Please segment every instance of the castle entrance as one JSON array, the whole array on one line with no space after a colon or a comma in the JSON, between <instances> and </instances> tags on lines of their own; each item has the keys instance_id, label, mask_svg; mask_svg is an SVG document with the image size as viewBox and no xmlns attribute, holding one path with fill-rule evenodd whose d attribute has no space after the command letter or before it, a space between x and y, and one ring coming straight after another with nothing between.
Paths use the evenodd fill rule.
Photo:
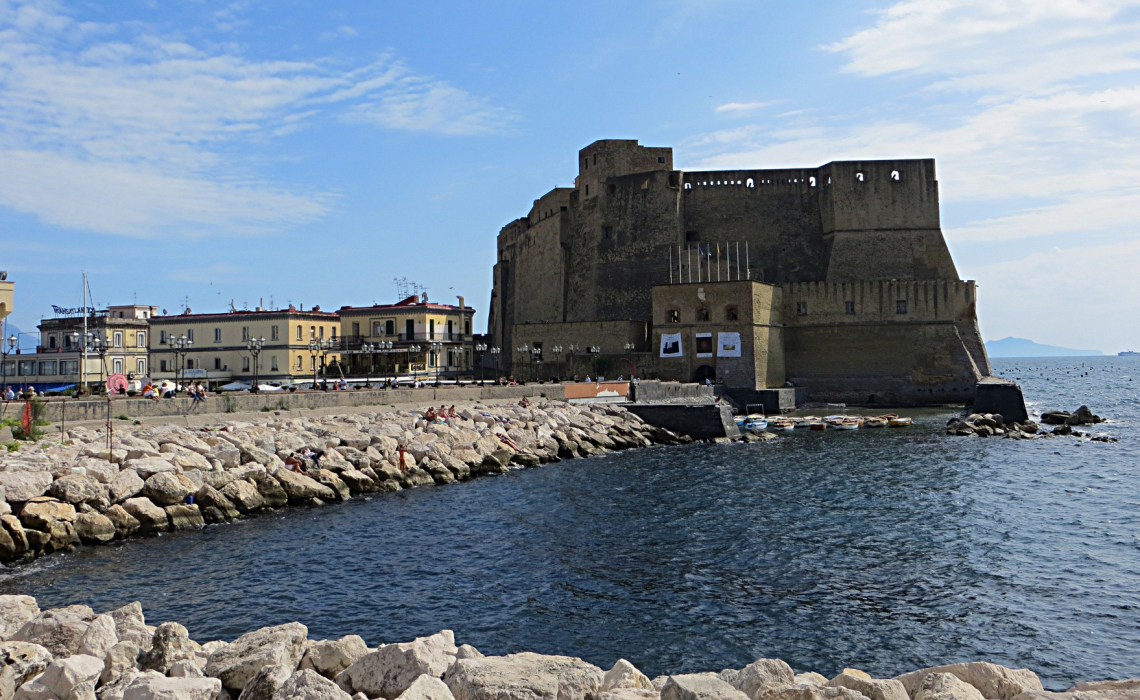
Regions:
<instances>
[{"instance_id":1,"label":"castle entrance","mask_svg":"<svg viewBox=\"0 0 1140 700\"><path fill-rule=\"evenodd\" d=\"M701 365L694 370L692 381L697 383L704 384L706 379L715 382L716 376L715 369L708 365Z\"/></svg>"}]
</instances>

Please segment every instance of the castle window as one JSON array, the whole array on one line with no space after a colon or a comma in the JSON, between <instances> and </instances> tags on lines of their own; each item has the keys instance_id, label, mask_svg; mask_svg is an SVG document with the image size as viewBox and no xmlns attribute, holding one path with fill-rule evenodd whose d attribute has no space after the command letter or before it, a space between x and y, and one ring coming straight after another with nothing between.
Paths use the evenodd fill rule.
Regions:
<instances>
[{"instance_id":1,"label":"castle window","mask_svg":"<svg viewBox=\"0 0 1140 700\"><path fill-rule=\"evenodd\" d=\"M686 242L696 242L700 240L698 231L686 231L685 238Z\"/></svg>"},{"instance_id":2,"label":"castle window","mask_svg":"<svg viewBox=\"0 0 1140 700\"><path fill-rule=\"evenodd\" d=\"M706 321L706 322L710 320L710 314L709 309L701 307L697 309L697 320L700 321Z\"/></svg>"},{"instance_id":3,"label":"castle window","mask_svg":"<svg viewBox=\"0 0 1140 700\"><path fill-rule=\"evenodd\" d=\"M609 239L613 237L613 232L612 227L607 226L603 228L603 235L605 239Z\"/></svg>"},{"instance_id":4,"label":"castle window","mask_svg":"<svg viewBox=\"0 0 1140 700\"><path fill-rule=\"evenodd\" d=\"M666 322L674 324L680 323L680 315L678 310L674 309L666 310Z\"/></svg>"},{"instance_id":5,"label":"castle window","mask_svg":"<svg viewBox=\"0 0 1140 700\"><path fill-rule=\"evenodd\" d=\"M737 307L733 306L728 306L725 310L725 317L726 321L737 321L739 316L738 312Z\"/></svg>"},{"instance_id":6,"label":"castle window","mask_svg":"<svg viewBox=\"0 0 1140 700\"><path fill-rule=\"evenodd\" d=\"M583 168L584 170L588 169L589 165L589 160L588 158L583 160Z\"/></svg>"},{"instance_id":7,"label":"castle window","mask_svg":"<svg viewBox=\"0 0 1140 700\"><path fill-rule=\"evenodd\" d=\"M813 176L809 178L809 182L811 187L815 187L816 185L816 178Z\"/></svg>"},{"instance_id":8,"label":"castle window","mask_svg":"<svg viewBox=\"0 0 1140 700\"><path fill-rule=\"evenodd\" d=\"M687 190L691 190L692 188L692 183L685 183L684 188Z\"/></svg>"},{"instance_id":9,"label":"castle window","mask_svg":"<svg viewBox=\"0 0 1140 700\"><path fill-rule=\"evenodd\" d=\"M802 316L807 316L808 312L807 302L796 302L796 314Z\"/></svg>"},{"instance_id":10,"label":"castle window","mask_svg":"<svg viewBox=\"0 0 1140 700\"><path fill-rule=\"evenodd\" d=\"M860 172L856 172L856 180L860 182L861 182L865 181L865 177L864 173Z\"/></svg>"},{"instance_id":11,"label":"castle window","mask_svg":"<svg viewBox=\"0 0 1140 700\"><path fill-rule=\"evenodd\" d=\"M901 179L901 175L899 171L896 170L891 172L891 180L898 181L902 180Z\"/></svg>"},{"instance_id":12,"label":"castle window","mask_svg":"<svg viewBox=\"0 0 1140 700\"><path fill-rule=\"evenodd\" d=\"M853 315L856 313L855 306L855 301L845 301L845 314L849 315Z\"/></svg>"},{"instance_id":13,"label":"castle window","mask_svg":"<svg viewBox=\"0 0 1140 700\"><path fill-rule=\"evenodd\" d=\"M746 180L746 187L750 188L754 188L754 179L750 178Z\"/></svg>"},{"instance_id":14,"label":"castle window","mask_svg":"<svg viewBox=\"0 0 1140 700\"><path fill-rule=\"evenodd\" d=\"M664 164L665 162L665 158L663 157L658 157L657 162L660 164Z\"/></svg>"},{"instance_id":15,"label":"castle window","mask_svg":"<svg viewBox=\"0 0 1140 700\"><path fill-rule=\"evenodd\" d=\"M597 160L597 154L594 154L593 157L593 164L595 164L596 166Z\"/></svg>"},{"instance_id":16,"label":"castle window","mask_svg":"<svg viewBox=\"0 0 1140 700\"><path fill-rule=\"evenodd\" d=\"M588 198L589 195L589 184L585 185L585 194Z\"/></svg>"},{"instance_id":17,"label":"castle window","mask_svg":"<svg viewBox=\"0 0 1140 700\"><path fill-rule=\"evenodd\" d=\"M906 300L897 300L896 305L896 314L904 314L908 313L908 308Z\"/></svg>"},{"instance_id":18,"label":"castle window","mask_svg":"<svg viewBox=\"0 0 1140 700\"><path fill-rule=\"evenodd\" d=\"M612 184L608 184L610 185L607 185L607 194L612 195L616 194L616 185Z\"/></svg>"}]
</instances>

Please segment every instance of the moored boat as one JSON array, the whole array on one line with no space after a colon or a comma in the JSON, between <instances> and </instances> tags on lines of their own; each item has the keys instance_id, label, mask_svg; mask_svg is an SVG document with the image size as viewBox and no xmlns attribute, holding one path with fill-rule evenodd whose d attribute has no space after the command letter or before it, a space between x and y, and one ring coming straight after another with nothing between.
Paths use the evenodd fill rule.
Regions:
<instances>
[{"instance_id":1,"label":"moored boat","mask_svg":"<svg viewBox=\"0 0 1140 700\"><path fill-rule=\"evenodd\" d=\"M908 417L897 417L897 416L888 420L888 422L891 427L906 427L911 426L913 422L912 418Z\"/></svg>"},{"instance_id":2,"label":"moored boat","mask_svg":"<svg viewBox=\"0 0 1140 700\"><path fill-rule=\"evenodd\" d=\"M779 420L772 423L772 428L777 431L794 431L798 424L795 421L785 420Z\"/></svg>"},{"instance_id":3,"label":"moored boat","mask_svg":"<svg viewBox=\"0 0 1140 700\"><path fill-rule=\"evenodd\" d=\"M869 417L864 420L862 428L880 428L887 427L888 423L887 419L879 417Z\"/></svg>"}]
</instances>

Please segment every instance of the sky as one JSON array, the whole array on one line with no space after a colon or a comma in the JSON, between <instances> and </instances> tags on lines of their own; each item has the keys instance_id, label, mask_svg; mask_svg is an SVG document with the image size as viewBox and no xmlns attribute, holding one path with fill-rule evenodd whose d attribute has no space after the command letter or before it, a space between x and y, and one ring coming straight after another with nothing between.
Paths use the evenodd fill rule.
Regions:
<instances>
[{"instance_id":1,"label":"sky","mask_svg":"<svg viewBox=\"0 0 1140 700\"><path fill-rule=\"evenodd\" d=\"M1117 351L1140 345L1140 0L922 0L801 3L725 0L546 3L504 0L453 2L255 0L49 1L0 0L0 265L18 285L13 323L28 332L55 306L81 306L81 272L87 272L96 304L146 302L175 313L290 304L334 308L396 301L396 277L423 284L433 302L453 303L458 294L477 309L476 328L485 327L496 234L552 187L572 185L578 149L601 138L635 138L644 145L672 146L678 169L813 167L833 160L935 157L944 229L961 277L979 281L979 319L985 339L1017 336L1055 345Z\"/></svg>"}]
</instances>

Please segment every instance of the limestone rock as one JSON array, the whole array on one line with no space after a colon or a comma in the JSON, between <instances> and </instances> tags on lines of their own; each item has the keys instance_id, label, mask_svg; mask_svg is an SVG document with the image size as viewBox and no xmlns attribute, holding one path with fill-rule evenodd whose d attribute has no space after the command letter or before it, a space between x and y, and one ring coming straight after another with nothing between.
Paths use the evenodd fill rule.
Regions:
<instances>
[{"instance_id":1,"label":"limestone rock","mask_svg":"<svg viewBox=\"0 0 1140 700\"><path fill-rule=\"evenodd\" d=\"M308 630L304 625L295 622L277 626L264 628L243 635L224 648L209 655L205 670L208 676L219 678L227 689L241 691L257 672L266 665L281 665L293 671L301 659Z\"/></svg>"},{"instance_id":2,"label":"limestone rock","mask_svg":"<svg viewBox=\"0 0 1140 700\"><path fill-rule=\"evenodd\" d=\"M235 480L225 485L221 490L221 495L230 501L240 512L249 512L263 508L266 502L256 486L246 480Z\"/></svg>"},{"instance_id":3,"label":"limestone rock","mask_svg":"<svg viewBox=\"0 0 1140 700\"><path fill-rule=\"evenodd\" d=\"M781 687L776 687L760 693L754 700L866 700L866 697L857 691L845 687L831 686L823 686L811 684L794 684Z\"/></svg>"},{"instance_id":4,"label":"limestone rock","mask_svg":"<svg viewBox=\"0 0 1140 700\"><path fill-rule=\"evenodd\" d=\"M779 686L789 685L794 682L794 672L787 663L779 659L760 659L743 668L731 683L734 687L743 692L750 698L755 698L757 694Z\"/></svg>"},{"instance_id":5,"label":"limestone rock","mask_svg":"<svg viewBox=\"0 0 1140 700\"><path fill-rule=\"evenodd\" d=\"M142 674L134 679L125 689L121 700L215 700L222 690L222 682L215 678L169 678L156 675Z\"/></svg>"},{"instance_id":6,"label":"limestone rock","mask_svg":"<svg viewBox=\"0 0 1140 700\"><path fill-rule=\"evenodd\" d=\"M315 642L310 645L298 668L303 669L310 669L329 679L333 678L370 652L363 638L356 635L349 635L337 640L324 640Z\"/></svg>"},{"instance_id":7,"label":"limestone rock","mask_svg":"<svg viewBox=\"0 0 1140 700\"><path fill-rule=\"evenodd\" d=\"M48 649L54 657L66 657L77 653L90 623L96 616L90 607L79 605L47 610L25 624L11 637L12 641L32 642Z\"/></svg>"},{"instance_id":8,"label":"limestone rock","mask_svg":"<svg viewBox=\"0 0 1140 700\"><path fill-rule=\"evenodd\" d=\"M276 472L273 476L282 486L290 502L303 502L315 498L332 501L335 497L331 489L306 475L282 469Z\"/></svg>"},{"instance_id":9,"label":"limestone rock","mask_svg":"<svg viewBox=\"0 0 1140 700\"><path fill-rule=\"evenodd\" d=\"M818 685L822 686L827 685L828 679L821 674L814 672L804 672L806 673L796 674L793 681L796 684L803 684Z\"/></svg>"},{"instance_id":10,"label":"limestone rock","mask_svg":"<svg viewBox=\"0 0 1140 700\"><path fill-rule=\"evenodd\" d=\"M198 678L205 677L204 668L204 658L196 657L193 659L185 659L179 660L173 663L167 675L170 677L189 678Z\"/></svg>"},{"instance_id":11,"label":"limestone rock","mask_svg":"<svg viewBox=\"0 0 1140 700\"><path fill-rule=\"evenodd\" d=\"M257 483L256 487L263 500L264 506L272 508L278 508L287 504L289 500L289 496L279 481L266 475Z\"/></svg>"},{"instance_id":12,"label":"limestone rock","mask_svg":"<svg viewBox=\"0 0 1140 700\"><path fill-rule=\"evenodd\" d=\"M447 685L440 679L426 674L418 676L403 693L398 696L398 700L456 700Z\"/></svg>"},{"instance_id":13,"label":"limestone rock","mask_svg":"<svg viewBox=\"0 0 1140 700\"><path fill-rule=\"evenodd\" d=\"M151 631L146 624L140 603L135 601L109 613L116 623L116 634L120 641L127 641L133 643L142 650L150 650L153 643L153 636L157 629Z\"/></svg>"},{"instance_id":14,"label":"limestone rock","mask_svg":"<svg viewBox=\"0 0 1140 700\"><path fill-rule=\"evenodd\" d=\"M591 700L600 689L604 674L602 670L577 658L558 656L547 656L526 652L500 657L469 658L457 661L443 679L456 700L501 700L509 698L525 698L529 700Z\"/></svg>"},{"instance_id":15,"label":"limestone rock","mask_svg":"<svg viewBox=\"0 0 1140 700\"><path fill-rule=\"evenodd\" d=\"M415 639L411 642L385 645L361 658L344 671L354 691L362 691L371 696L379 695L389 699L394 698L407 689L416 678L423 674L439 677L453 664L457 650L454 644L454 636L451 630L444 630L434 635Z\"/></svg>"},{"instance_id":16,"label":"limestone rock","mask_svg":"<svg viewBox=\"0 0 1140 700\"><path fill-rule=\"evenodd\" d=\"M293 674L293 669L283 665L270 664L262 667L245 686L237 700L271 700L274 695Z\"/></svg>"},{"instance_id":17,"label":"limestone rock","mask_svg":"<svg viewBox=\"0 0 1140 700\"><path fill-rule=\"evenodd\" d=\"M61 700L78 700L82 698L93 697L95 684L103 670L103 663L101 659L86 655L77 654L63 659L57 659L51 662L38 681ZM89 688L89 694L83 694Z\"/></svg>"},{"instance_id":18,"label":"limestone rock","mask_svg":"<svg viewBox=\"0 0 1140 700\"><path fill-rule=\"evenodd\" d=\"M661 700L747 700L748 696L714 674L710 673L700 673L669 676L661 691Z\"/></svg>"},{"instance_id":19,"label":"limestone rock","mask_svg":"<svg viewBox=\"0 0 1140 700\"><path fill-rule=\"evenodd\" d=\"M1043 687L1037 675L1028 669L1013 669L987 662L967 662L924 669L901 675L895 678L904 685L909 696L913 698L921 688L924 677L932 673L949 673L980 691L985 698L992 700L1010 700L1021 692L1042 691Z\"/></svg>"},{"instance_id":20,"label":"limestone rock","mask_svg":"<svg viewBox=\"0 0 1140 700\"><path fill-rule=\"evenodd\" d=\"M19 518L24 527L43 531L47 531L52 523L56 521L73 522L76 516L76 511L73 505L48 497L36 497L26 503L19 514Z\"/></svg>"},{"instance_id":21,"label":"limestone rock","mask_svg":"<svg viewBox=\"0 0 1140 700\"><path fill-rule=\"evenodd\" d=\"M177 472L178 468L169 461L161 457L145 457L136 459L129 459L124 464L124 470L130 470L136 472L139 477L145 481L155 474L166 472Z\"/></svg>"},{"instance_id":22,"label":"limestone rock","mask_svg":"<svg viewBox=\"0 0 1140 700\"><path fill-rule=\"evenodd\" d=\"M106 497L106 489L100 482L90 476L74 474L61 477L53 482L49 490L52 495L62 501L73 504L98 502Z\"/></svg>"},{"instance_id":23,"label":"limestone rock","mask_svg":"<svg viewBox=\"0 0 1140 700\"><path fill-rule=\"evenodd\" d=\"M82 543L90 545L104 544L113 540L117 531L114 523L108 516L93 512L91 513L78 513L74 523L75 531Z\"/></svg>"},{"instance_id":24,"label":"limestone rock","mask_svg":"<svg viewBox=\"0 0 1140 700\"><path fill-rule=\"evenodd\" d=\"M468 644L463 644L458 646L456 654L456 659L480 658L484 658L485 655L480 652L474 647Z\"/></svg>"},{"instance_id":25,"label":"limestone rock","mask_svg":"<svg viewBox=\"0 0 1140 700\"><path fill-rule=\"evenodd\" d=\"M120 641L111 648L104 658L104 669L100 677L100 685L107 685L115 682L127 674L138 670L138 658L140 651L138 646L132 642Z\"/></svg>"},{"instance_id":26,"label":"limestone rock","mask_svg":"<svg viewBox=\"0 0 1140 700\"><path fill-rule=\"evenodd\" d=\"M140 532L146 534L164 532L169 529L169 522L166 512L145 497L134 497L126 500L123 504L123 509L140 523Z\"/></svg>"},{"instance_id":27,"label":"limestone rock","mask_svg":"<svg viewBox=\"0 0 1140 700\"><path fill-rule=\"evenodd\" d=\"M35 597L23 595L1 595L0 600L0 639L6 639L21 628L24 624L40 615L40 611Z\"/></svg>"},{"instance_id":28,"label":"limestone rock","mask_svg":"<svg viewBox=\"0 0 1140 700\"><path fill-rule=\"evenodd\" d=\"M1085 682L1080 682L1068 690L1069 693L1082 692L1096 692L1107 691L1111 692L1124 691L1140 690L1140 678L1133 678L1129 679Z\"/></svg>"},{"instance_id":29,"label":"limestone rock","mask_svg":"<svg viewBox=\"0 0 1140 700\"><path fill-rule=\"evenodd\" d=\"M95 617L89 625L80 643L78 653L101 659L105 657L112 647L118 643L115 621L110 614L103 614Z\"/></svg>"},{"instance_id":30,"label":"limestone rock","mask_svg":"<svg viewBox=\"0 0 1140 700\"><path fill-rule=\"evenodd\" d=\"M342 471L339 475L341 479L348 487L351 493L357 494L372 492L375 488L375 482L363 472L355 469Z\"/></svg>"},{"instance_id":31,"label":"limestone rock","mask_svg":"<svg viewBox=\"0 0 1140 700\"><path fill-rule=\"evenodd\" d=\"M149 650L142 653L139 657L139 667L143 670L153 670L166 675L174 663L181 660L193 657L197 649L197 645L190 640L187 629L182 625L176 622L166 622L159 625L154 631Z\"/></svg>"},{"instance_id":32,"label":"limestone rock","mask_svg":"<svg viewBox=\"0 0 1140 700\"><path fill-rule=\"evenodd\" d=\"M6 501L10 503L22 503L44 494L52 484L53 478L48 471L2 471L0 475L0 485L4 488Z\"/></svg>"},{"instance_id":33,"label":"limestone rock","mask_svg":"<svg viewBox=\"0 0 1140 700\"><path fill-rule=\"evenodd\" d=\"M140 522L120 505L117 504L112 506L106 511L105 515L112 523L114 527L116 536L120 538L125 538L129 537L139 530L141 526Z\"/></svg>"},{"instance_id":34,"label":"limestone rock","mask_svg":"<svg viewBox=\"0 0 1140 700\"><path fill-rule=\"evenodd\" d=\"M864 672L853 673L850 669L845 669L843 673L830 680L827 685L831 687L844 687L859 692L871 700L909 700L908 693L902 683L893 679L874 679Z\"/></svg>"},{"instance_id":35,"label":"limestone rock","mask_svg":"<svg viewBox=\"0 0 1140 700\"><path fill-rule=\"evenodd\" d=\"M98 691L98 700L122 700L126 689L133 683L139 679L147 677L162 678L161 674L151 671L144 672L134 671L126 671L123 675L116 680L110 683L102 685Z\"/></svg>"},{"instance_id":36,"label":"limestone rock","mask_svg":"<svg viewBox=\"0 0 1140 700\"><path fill-rule=\"evenodd\" d=\"M194 496L195 504L202 508L204 516L206 508L215 508L222 516L222 520L231 521L240 517L240 512L233 502L219 491L205 483ZM260 496L253 487L249 485L251 490L260 500Z\"/></svg>"},{"instance_id":37,"label":"limestone rock","mask_svg":"<svg viewBox=\"0 0 1140 700\"><path fill-rule=\"evenodd\" d=\"M650 690L654 690L651 681L627 660L619 659L611 669L605 673L601 687L602 692L622 688Z\"/></svg>"},{"instance_id":38,"label":"limestone rock","mask_svg":"<svg viewBox=\"0 0 1140 700\"><path fill-rule=\"evenodd\" d=\"M199 529L205 526L205 521L197 504L182 505L168 505L163 508L169 520L171 530L176 531Z\"/></svg>"},{"instance_id":39,"label":"limestone rock","mask_svg":"<svg viewBox=\"0 0 1140 700\"><path fill-rule=\"evenodd\" d=\"M47 649L39 645L26 642L0 642L0 698L12 698L17 688L42 673L52 661L52 655Z\"/></svg>"},{"instance_id":40,"label":"limestone rock","mask_svg":"<svg viewBox=\"0 0 1140 700\"><path fill-rule=\"evenodd\" d=\"M947 673L931 673L924 678L913 700L984 700L982 693L972 686L964 682L954 675Z\"/></svg>"},{"instance_id":41,"label":"limestone rock","mask_svg":"<svg viewBox=\"0 0 1140 700\"><path fill-rule=\"evenodd\" d=\"M322 469L316 473L316 481L325 486L334 494L336 500L345 500L351 497L351 492L348 486L343 480L330 470Z\"/></svg>"},{"instance_id":42,"label":"limestone rock","mask_svg":"<svg viewBox=\"0 0 1140 700\"><path fill-rule=\"evenodd\" d=\"M303 669L293 674L274 695L272 700L352 700L351 696L332 682L310 669Z\"/></svg>"},{"instance_id":43,"label":"limestone rock","mask_svg":"<svg viewBox=\"0 0 1140 700\"><path fill-rule=\"evenodd\" d=\"M158 506L166 506L184 503L189 495L197 490L196 486L188 477L172 472L160 472L146 479L142 494Z\"/></svg>"},{"instance_id":44,"label":"limestone rock","mask_svg":"<svg viewBox=\"0 0 1140 700\"><path fill-rule=\"evenodd\" d=\"M144 481L136 471L132 469L122 469L110 482L110 491L109 496L111 501L115 503L120 503L141 493L145 485Z\"/></svg>"}]
</instances>

